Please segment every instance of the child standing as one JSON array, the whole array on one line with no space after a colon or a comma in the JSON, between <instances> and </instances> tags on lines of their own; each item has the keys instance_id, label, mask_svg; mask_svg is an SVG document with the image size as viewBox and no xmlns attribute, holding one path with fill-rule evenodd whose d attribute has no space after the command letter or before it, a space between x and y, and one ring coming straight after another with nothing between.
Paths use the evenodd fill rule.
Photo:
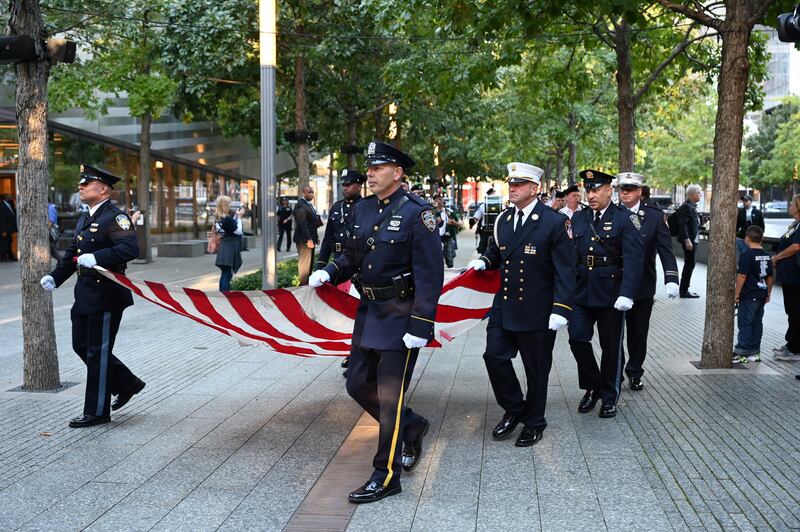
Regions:
<instances>
[{"instance_id":1,"label":"child standing","mask_svg":"<svg viewBox=\"0 0 800 532\"><path fill-rule=\"evenodd\" d=\"M738 336L733 355L733 363L744 363L761 360L760 351L760 346L763 330L762 322L765 304L769 301L773 283L773 273L770 255L762 249L763 231L759 226L749 226L745 232L745 243L748 249L740 255L738 262L738 273L736 281L736 302L738 306Z\"/></svg>"}]
</instances>

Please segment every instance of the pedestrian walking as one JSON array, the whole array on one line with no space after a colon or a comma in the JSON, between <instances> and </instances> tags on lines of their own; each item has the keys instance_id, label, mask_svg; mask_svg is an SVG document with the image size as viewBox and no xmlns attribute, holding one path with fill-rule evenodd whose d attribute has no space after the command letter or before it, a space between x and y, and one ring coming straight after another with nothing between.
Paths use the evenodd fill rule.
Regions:
<instances>
[{"instance_id":1,"label":"pedestrian walking","mask_svg":"<svg viewBox=\"0 0 800 532\"><path fill-rule=\"evenodd\" d=\"M700 224L700 217L697 211L697 206L700 199L702 190L699 185L693 184L687 187L686 194L687 199L679 208L677 212L678 226L678 241L683 250L684 260L684 265L680 276L679 297L684 298L698 298L699 295L689 290L693 271L695 266Z\"/></svg>"},{"instance_id":2,"label":"pedestrian walking","mask_svg":"<svg viewBox=\"0 0 800 532\"><path fill-rule=\"evenodd\" d=\"M289 205L288 199L282 198L280 202L280 206L277 211L277 216L279 232L277 247L277 252L281 249L284 236L286 236L286 252L290 251L292 240L292 229L293 213L292 209Z\"/></svg>"},{"instance_id":3,"label":"pedestrian walking","mask_svg":"<svg viewBox=\"0 0 800 532\"><path fill-rule=\"evenodd\" d=\"M625 311L631 310L640 285L644 264L644 248L637 224L639 220L637 215L611 202L613 176L594 170L583 170L580 174L587 192L589 207L573 214L572 228L577 254L577 283L574 309L568 327L570 346L578 367L579 388L586 390L577 410L581 413L592 411L598 401L602 401L599 416L605 418L616 417L622 377L622 346ZM600 367L596 362L591 342L596 323L602 352Z\"/></svg>"},{"instance_id":4,"label":"pedestrian walking","mask_svg":"<svg viewBox=\"0 0 800 532\"><path fill-rule=\"evenodd\" d=\"M295 206L293 213L295 228L294 241L296 245L298 254L298 264L299 286L308 285L308 278L314 262L314 250L319 241L317 230L322 224L318 214L312 203L314 196L314 191L309 185L302 188L302 195Z\"/></svg>"},{"instance_id":5,"label":"pedestrian walking","mask_svg":"<svg viewBox=\"0 0 800 532\"><path fill-rule=\"evenodd\" d=\"M353 215L353 236L348 242L343 255L309 277L309 286L317 287L328 281L336 284L353 279L361 294L353 331L347 382L348 393L379 423L378 448L373 460L373 472L368 481L348 495L351 503L370 503L401 492L400 476L402 470L411 471L419 462L424 438L430 422L405 405L404 395L413 373L419 350L433 338L436 309L443 282L443 264L435 214L426 200L401 188L403 174L415 164L410 156L388 144L373 141L368 148L366 159L368 185L373 195L356 204Z\"/></svg>"},{"instance_id":6,"label":"pedestrian walking","mask_svg":"<svg viewBox=\"0 0 800 532\"><path fill-rule=\"evenodd\" d=\"M79 219L72 242L53 271L41 278L40 285L49 292L62 285L74 272L79 276L74 289L75 300L71 312L73 349L87 366L87 379L83 414L71 420L68 425L76 429L110 422L110 410L118 410L145 387L145 383L135 376L112 352L124 309L134 304L130 290L104 277L94 269L97 265L113 272L124 273L128 262L136 258L138 254L137 240L129 216L110 202L111 191L120 178L106 171L86 165L81 165L79 186L80 200L90 207ZM116 396L114 403L110 401L112 395Z\"/></svg>"},{"instance_id":7,"label":"pedestrian walking","mask_svg":"<svg viewBox=\"0 0 800 532\"><path fill-rule=\"evenodd\" d=\"M780 283L783 291L784 308L788 319L788 327L785 336L786 344L774 350L776 360L795 361L800 360L800 193L791 199L788 210L794 221L780 238L775 247L776 254L772 257L776 281Z\"/></svg>"},{"instance_id":8,"label":"pedestrian walking","mask_svg":"<svg viewBox=\"0 0 800 532\"><path fill-rule=\"evenodd\" d=\"M665 214L659 208L643 203L642 196L644 175L627 171L616 176L621 206L627 209L638 217L638 225L634 218L630 218L638 228L644 245L644 266L640 283L635 295L633 307L624 314L627 331L628 360L624 370L629 380L629 388L634 391L641 391L644 387L642 380L644 372L643 366L647 351L647 343L657 281L656 262L656 253L659 257L664 273L664 280L668 297L672 299L678 297L679 293L677 262L672 250L671 237Z\"/></svg>"},{"instance_id":9,"label":"pedestrian walking","mask_svg":"<svg viewBox=\"0 0 800 532\"><path fill-rule=\"evenodd\" d=\"M13 251L13 238L17 231L17 213L10 195L3 195L0 199L0 262L9 261L17 261L16 256Z\"/></svg>"},{"instance_id":10,"label":"pedestrian walking","mask_svg":"<svg viewBox=\"0 0 800 532\"><path fill-rule=\"evenodd\" d=\"M508 438L520 422L524 426L514 445L526 448L539 442L547 425L545 414L549 375L552 364L552 354L557 330L567 324L572 312L572 301L575 291L576 252L570 237L570 222L567 216L556 212L537 199L543 170L533 165L516 162L508 165L509 196L513 206L503 211L495 223L495 237L482 257L469 263L468 267L477 270L502 268L501 285L494 298L487 328L486 348L483 356L495 397L505 414L492 431L492 437L497 440ZM520 352L527 381L527 398L523 394L511 360Z\"/></svg>"},{"instance_id":11,"label":"pedestrian walking","mask_svg":"<svg viewBox=\"0 0 800 532\"><path fill-rule=\"evenodd\" d=\"M739 255L748 249L744 241L746 229L752 225L759 227L763 230L765 229L765 223L761 211L752 205L753 200L752 196L748 194L744 194L741 198L743 207L738 208L737 218L736 233L737 255Z\"/></svg>"},{"instance_id":12,"label":"pedestrian walking","mask_svg":"<svg viewBox=\"0 0 800 532\"><path fill-rule=\"evenodd\" d=\"M763 228L752 225L745 230L744 241L748 249L739 256L738 263L738 270L735 288L735 301L738 306L737 317L738 335L733 354L733 363L744 363L761 361L760 348L763 330L762 322L765 304L769 302L773 284L773 272L770 254L762 249Z\"/></svg>"},{"instance_id":13,"label":"pedestrian walking","mask_svg":"<svg viewBox=\"0 0 800 532\"><path fill-rule=\"evenodd\" d=\"M215 264L220 270L219 291L230 291L233 275L238 272L242 264L241 254L243 237L242 224L243 208L239 208L235 213L231 214L231 197L224 195L217 197L215 216L214 231L220 235L220 241L215 260Z\"/></svg>"}]
</instances>

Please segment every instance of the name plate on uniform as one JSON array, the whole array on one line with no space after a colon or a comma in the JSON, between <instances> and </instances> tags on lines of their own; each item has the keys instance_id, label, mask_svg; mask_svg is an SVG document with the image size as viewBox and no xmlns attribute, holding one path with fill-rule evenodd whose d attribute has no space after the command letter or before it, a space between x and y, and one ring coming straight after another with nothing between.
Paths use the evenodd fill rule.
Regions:
<instances>
[{"instance_id":1,"label":"name plate on uniform","mask_svg":"<svg viewBox=\"0 0 800 532\"><path fill-rule=\"evenodd\" d=\"M392 216L392 218L389 222L389 224L387 228L387 230L392 231L399 231L402 219L402 216L394 215L396 216Z\"/></svg>"}]
</instances>

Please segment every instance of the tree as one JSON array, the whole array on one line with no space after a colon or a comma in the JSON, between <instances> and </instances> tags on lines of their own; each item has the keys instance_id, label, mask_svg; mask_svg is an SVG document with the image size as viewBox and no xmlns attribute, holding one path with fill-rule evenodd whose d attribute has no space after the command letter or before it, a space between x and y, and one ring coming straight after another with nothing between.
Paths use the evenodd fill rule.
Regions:
<instances>
[{"instance_id":1,"label":"tree","mask_svg":"<svg viewBox=\"0 0 800 532\"><path fill-rule=\"evenodd\" d=\"M59 369L54 330L52 296L39 286L39 279L50 271L50 260L47 227L48 186L49 181L48 168L47 124L48 110L48 79L50 63L43 48L44 27L39 2L35 0L20 0L11 3L8 31L11 35L29 35L35 39L38 59L16 64L16 106L19 141L19 158L17 178L19 226L22 284L21 288L23 339L23 386L30 390L53 390L60 386Z\"/></svg>"},{"instance_id":2,"label":"tree","mask_svg":"<svg viewBox=\"0 0 800 532\"><path fill-rule=\"evenodd\" d=\"M705 7L697 2L675 2L671 0L656 0L663 6L717 31L722 38L721 64L717 86L718 104L715 124L712 214L709 236L709 261L707 279L706 317L701 358L701 368L719 368L730 367L734 328L734 279L736 274L734 238L737 209L739 175L743 130L743 122L750 69L749 46L754 25L762 21L774 0L728 0L709 4Z\"/></svg>"},{"instance_id":3,"label":"tree","mask_svg":"<svg viewBox=\"0 0 800 532\"><path fill-rule=\"evenodd\" d=\"M762 115L762 119L757 131L745 139L745 159L742 164L743 172L742 181L755 188L762 188L775 185L782 186L792 179L792 174L782 169L780 162L776 165L770 164L776 144L779 128L791 120L797 120L793 117L798 111L800 107L797 97L786 100L783 104Z\"/></svg>"},{"instance_id":4,"label":"tree","mask_svg":"<svg viewBox=\"0 0 800 532\"><path fill-rule=\"evenodd\" d=\"M763 173L770 178L771 183L784 186L797 183L798 179L798 170L800 166L800 154L797 149L800 144L800 113L795 113L787 120L778 126L770 156L763 164Z\"/></svg>"}]
</instances>

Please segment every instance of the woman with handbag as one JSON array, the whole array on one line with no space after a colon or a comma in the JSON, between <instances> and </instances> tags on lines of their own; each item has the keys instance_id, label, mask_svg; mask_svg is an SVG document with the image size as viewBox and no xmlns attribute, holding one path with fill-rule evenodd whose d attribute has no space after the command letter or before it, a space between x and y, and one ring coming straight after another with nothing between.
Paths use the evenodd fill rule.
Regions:
<instances>
[{"instance_id":1,"label":"woman with handbag","mask_svg":"<svg viewBox=\"0 0 800 532\"><path fill-rule=\"evenodd\" d=\"M233 274L239 271L242 263L241 253L242 239L242 209L237 210L234 215L230 215L231 198L223 195L217 198L214 228L214 232L218 240L218 246L215 264L221 271L219 286L219 291L229 291ZM209 249L212 245L212 237L209 237Z\"/></svg>"},{"instance_id":2,"label":"woman with handbag","mask_svg":"<svg viewBox=\"0 0 800 532\"><path fill-rule=\"evenodd\" d=\"M800 361L800 194L793 197L789 204L788 210L794 221L777 243L775 247L776 254L772 258L776 273L776 281L780 283L782 287L785 311L788 318L788 327L785 337L787 343L782 347L773 349L776 360L791 361Z\"/></svg>"}]
</instances>

